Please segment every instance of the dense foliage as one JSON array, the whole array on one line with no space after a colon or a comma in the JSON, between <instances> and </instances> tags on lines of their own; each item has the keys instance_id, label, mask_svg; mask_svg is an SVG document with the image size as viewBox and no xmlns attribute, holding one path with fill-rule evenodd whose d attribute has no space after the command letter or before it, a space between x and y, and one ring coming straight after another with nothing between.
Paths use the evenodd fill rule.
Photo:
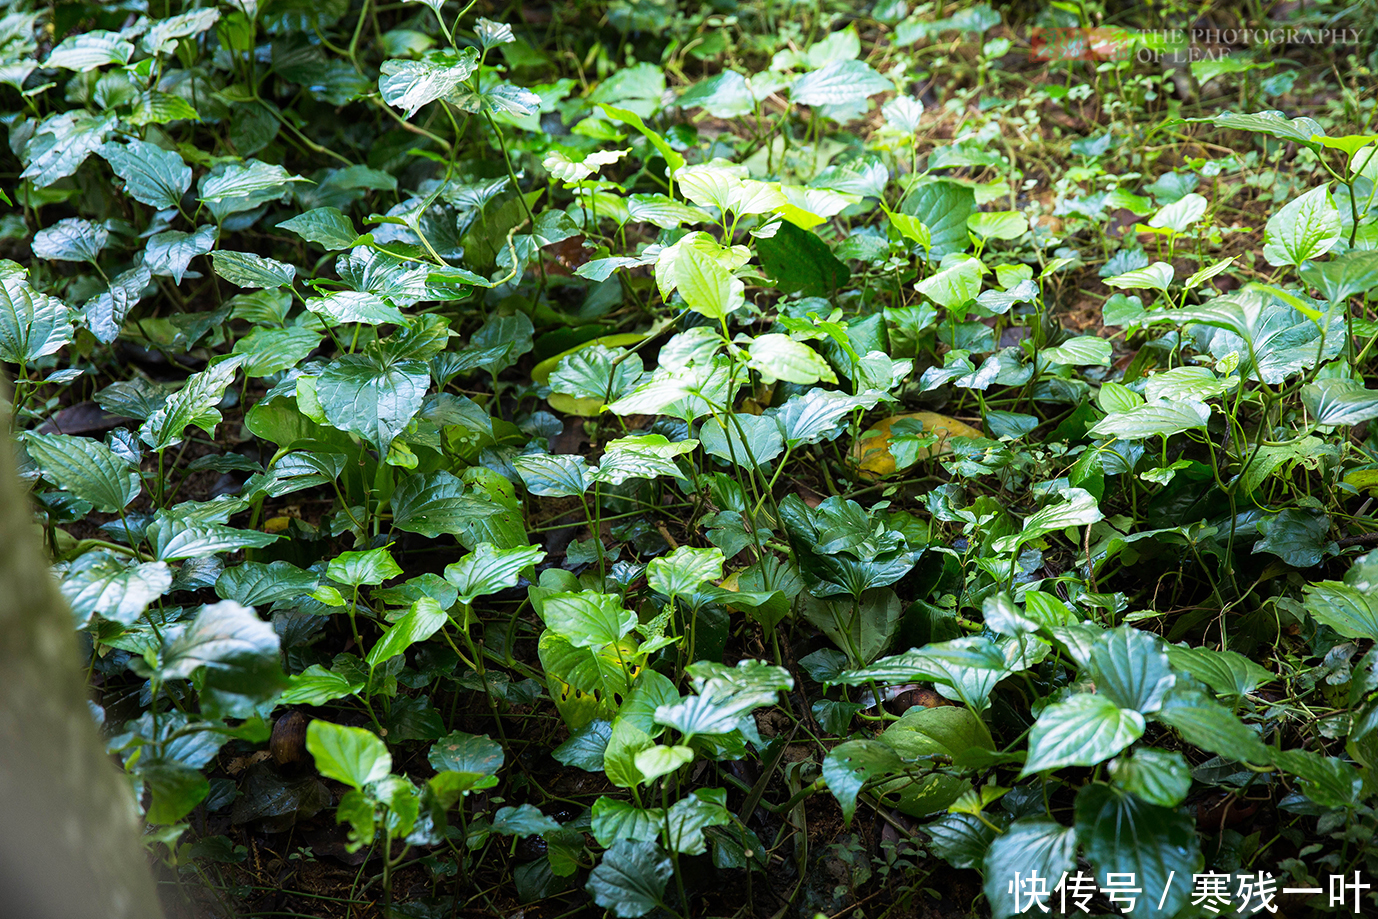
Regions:
<instances>
[{"instance_id":1,"label":"dense foliage","mask_svg":"<svg viewBox=\"0 0 1378 919\"><path fill-rule=\"evenodd\" d=\"M1260 47L1172 67L1149 35L1126 40L1148 56L1044 62L1029 56L1029 28L1100 24L1096 3L994 12L989 5L627 2L492 6L342 0L30 6L19 0L0 18L9 200L0 228L0 357L14 374L11 425L41 530L86 643L95 714L142 801L171 910L200 915L559 914L605 908L614 915L1013 914L1028 907L1014 877L1131 874L1164 915L1206 914L1191 877L1209 871L1324 889L1330 875L1378 875L1378 553L1378 393L1363 382L1378 359L1378 210L1372 7L1302 6L1286 25L1352 29L1356 44L1293 50L1296 67ZM1196 21L1176 8L1130 24L1156 27ZM1214 24L1249 24L1251 13L1216 10ZM1342 909L1303 893L1283 905Z\"/></svg>"}]
</instances>

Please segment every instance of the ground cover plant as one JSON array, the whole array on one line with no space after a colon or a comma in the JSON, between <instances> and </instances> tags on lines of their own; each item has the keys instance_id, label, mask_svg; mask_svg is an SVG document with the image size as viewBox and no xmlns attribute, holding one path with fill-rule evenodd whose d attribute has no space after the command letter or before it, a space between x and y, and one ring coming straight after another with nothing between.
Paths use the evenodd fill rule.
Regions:
<instances>
[{"instance_id":1,"label":"ground cover plant","mask_svg":"<svg viewBox=\"0 0 1378 919\"><path fill-rule=\"evenodd\" d=\"M1052 907L1132 915L1360 913L1375 908L1378 773L1378 391L1365 384L1378 359L1377 38L1373 3L1218 7L775 2L523 4L274 0L195 4L9 4L0 18L7 207L0 221L0 355L13 379L8 422L40 530L82 640L94 716L138 796L169 916L1008 916ZM1283 26L1304 37L1289 44L1221 44L1223 32Z\"/></svg>"}]
</instances>

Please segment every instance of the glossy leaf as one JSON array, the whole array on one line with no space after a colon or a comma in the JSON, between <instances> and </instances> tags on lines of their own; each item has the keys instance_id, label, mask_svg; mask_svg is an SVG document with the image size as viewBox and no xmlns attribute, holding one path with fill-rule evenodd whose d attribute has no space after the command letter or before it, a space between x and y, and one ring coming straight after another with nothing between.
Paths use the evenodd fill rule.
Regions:
<instances>
[{"instance_id":1,"label":"glossy leaf","mask_svg":"<svg viewBox=\"0 0 1378 919\"><path fill-rule=\"evenodd\" d=\"M1049 705L1039 716L1030 736L1029 751L1021 776L1071 765L1094 766L1110 758L1142 736L1145 726L1144 717L1136 711L1121 708L1108 698L1097 694L1078 694L1067 701Z\"/></svg>"}]
</instances>

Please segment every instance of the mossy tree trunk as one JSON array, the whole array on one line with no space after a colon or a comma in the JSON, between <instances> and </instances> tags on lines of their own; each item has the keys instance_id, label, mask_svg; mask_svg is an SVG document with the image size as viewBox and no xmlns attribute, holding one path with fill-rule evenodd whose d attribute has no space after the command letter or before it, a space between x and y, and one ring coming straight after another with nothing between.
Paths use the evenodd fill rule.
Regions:
<instances>
[{"instance_id":1,"label":"mossy tree trunk","mask_svg":"<svg viewBox=\"0 0 1378 919\"><path fill-rule=\"evenodd\" d=\"M28 919L154 919L162 914L140 838L139 821L129 786L107 756L87 704L70 613L40 549L26 495L16 475L12 443L6 438L0 449L0 915Z\"/></svg>"}]
</instances>

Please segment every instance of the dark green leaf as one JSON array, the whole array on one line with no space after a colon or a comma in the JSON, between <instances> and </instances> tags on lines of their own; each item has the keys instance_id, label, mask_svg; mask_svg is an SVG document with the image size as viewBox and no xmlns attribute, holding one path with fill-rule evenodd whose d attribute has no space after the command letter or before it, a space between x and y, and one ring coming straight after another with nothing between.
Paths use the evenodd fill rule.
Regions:
<instances>
[{"instance_id":1,"label":"dark green leaf","mask_svg":"<svg viewBox=\"0 0 1378 919\"><path fill-rule=\"evenodd\" d=\"M831 248L814 233L787 222L782 222L773 236L758 239L756 243L761 262L781 290L788 293L799 291L805 296L829 297L844 287L850 279L850 270L832 254Z\"/></svg>"},{"instance_id":2,"label":"dark green leaf","mask_svg":"<svg viewBox=\"0 0 1378 919\"><path fill-rule=\"evenodd\" d=\"M1064 873L1074 870L1076 846L1080 833L1046 818L1017 820L991 842L983 860L984 888L993 919L1006 919L1021 912L1017 904L1022 904L1009 889L1016 877L1025 878L1035 875L1046 878L1049 890Z\"/></svg>"},{"instance_id":3,"label":"dark green leaf","mask_svg":"<svg viewBox=\"0 0 1378 919\"><path fill-rule=\"evenodd\" d=\"M1201 869L1203 862L1195 827L1191 819L1177 810L1145 802L1138 797L1100 783L1084 786L1077 796L1075 810L1076 833L1102 884L1108 884L1107 875L1114 873L1132 873L1145 898L1143 906L1156 906L1158 898L1163 898L1162 915L1175 915L1187 904L1191 886L1174 880L1188 878Z\"/></svg>"},{"instance_id":4,"label":"dark green leaf","mask_svg":"<svg viewBox=\"0 0 1378 919\"><path fill-rule=\"evenodd\" d=\"M1102 694L1119 707L1147 714L1158 710L1175 681L1168 657L1161 648L1161 642L1155 636L1130 626L1121 626L1100 638L1092 649L1090 662L1097 693Z\"/></svg>"},{"instance_id":5,"label":"dark green leaf","mask_svg":"<svg viewBox=\"0 0 1378 919\"><path fill-rule=\"evenodd\" d=\"M110 163L112 169L125 183L125 189L131 197L156 209L175 208L191 186L192 171L178 154L139 139L130 139L122 143L107 143L97 152Z\"/></svg>"},{"instance_id":6,"label":"dark green leaf","mask_svg":"<svg viewBox=\"0 0 1378 919\"><path fill-rule=\"evenodd\" d=\"M384 452L419 411L430 380L429 370L423 362L411 360L390 361L377 349L363 354L347 354L331 362L317 380L317 394L327 419L335 427L358 435Z\"/></svg>"},{"instance_id":7,"label":"dark green leaf","mask_svg":"<svg viewBox=\"0 0 1378 919\"><path fill-rule=\"evenodd\" d=\"M663 854L655 843L620 840L614 843L604 854L598 866L593 869L586 887L598 905L610 910L621 919L631 919L645 915L661 902L672 868L670 858Z\"/></svg>"},{"instance_id":8,"label":"dark green leaf","mask_svg":"<svg viewBox=\"0 0 1378 919\"><path fill-rule=\"evenodd\" d=\"M40 434L31 432L24 436L25 448L47 478L63 489L89 502L95 509L108 513L121 512L140 492L142 487L139 475L104 445L88 438L57 434Z\"/></svg>"}]
</instances>

